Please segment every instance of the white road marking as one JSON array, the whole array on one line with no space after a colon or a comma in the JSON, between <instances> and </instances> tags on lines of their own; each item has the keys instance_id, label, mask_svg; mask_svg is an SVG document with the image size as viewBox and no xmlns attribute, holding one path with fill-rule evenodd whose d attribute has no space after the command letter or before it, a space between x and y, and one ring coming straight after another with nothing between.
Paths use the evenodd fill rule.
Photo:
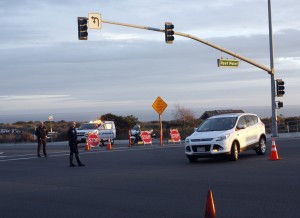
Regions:
<instances>
[{"instance_id":1,"label":"white road marking","mask_svg":"<svg viewBox=\"0 0 300 218\"><path fill-rule=\"evenodd\" d=\"M132 148L134 147L128 148L124 147L118 148L114 148L111 150L100 150L100 149L92 151L80 152L80 155L87 155L101 153L107 153L131 151L151 150L158 149L165 149L177 147L184 147L181 145L165 145L163 146L148 146L140 147ZM16 161L20 160L39 159L41 159L37 157L36 158L36 154L24 154L24 155L5 156L1 156L4 157L8 157L8 159L0 159L0 162ZM49 153L49 155L47 158L63 156L65 156L69 155L69 151L63 151L65 152L55 153ZM33 156L31 157L25 157L27 156ZM42 158L46 159L44 157L40 157ZM20 158L15 158L18 157L19 157L20 156Z\"/></svg>"}]
</instances>

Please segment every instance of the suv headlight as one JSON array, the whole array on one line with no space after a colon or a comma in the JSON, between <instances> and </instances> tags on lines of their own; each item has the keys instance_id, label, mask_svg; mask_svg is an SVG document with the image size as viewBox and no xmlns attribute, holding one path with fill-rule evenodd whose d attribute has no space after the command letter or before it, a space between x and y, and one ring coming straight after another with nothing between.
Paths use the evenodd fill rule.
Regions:
<instances>
[{"instance_id":1,"label":"suv headlight","mask_svg":"<svg viewBox=\"0 0 300 218\"><path fill-rule=\"evenodd\" d=\"M230 135L222 135L220 136L216 138L215 137L215 141L222 141L226 140L229 136Z\"/></svg>"},{"instance_id":2,"label":"suv headlight","mask_svg":"<svg viewBox=\"0 0 300 218\"><path fill-rule=\"evenodd\" d=\"M185 143L189 143L190 142L189 138L186 138L185 141Z\"/></svg>"}]
</instances>

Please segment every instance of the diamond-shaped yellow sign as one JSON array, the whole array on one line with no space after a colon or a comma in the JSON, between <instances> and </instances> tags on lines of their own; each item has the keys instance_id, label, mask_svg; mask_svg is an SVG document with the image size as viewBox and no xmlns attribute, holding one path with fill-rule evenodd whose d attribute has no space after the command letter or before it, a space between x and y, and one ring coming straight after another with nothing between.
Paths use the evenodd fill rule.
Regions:
<instances>
[{"instance_id":1,"label":"diamond-shaped yellow sign","mask_svg":"<svg viewBox=\"0 0 300 218\"><path fill-rule=\"evenodd\" d=\"M156 100L155 101L152 106L160 116L162 114L168 105L164 102L162 98L158 96Z\"/></svg>"}]
</instances>

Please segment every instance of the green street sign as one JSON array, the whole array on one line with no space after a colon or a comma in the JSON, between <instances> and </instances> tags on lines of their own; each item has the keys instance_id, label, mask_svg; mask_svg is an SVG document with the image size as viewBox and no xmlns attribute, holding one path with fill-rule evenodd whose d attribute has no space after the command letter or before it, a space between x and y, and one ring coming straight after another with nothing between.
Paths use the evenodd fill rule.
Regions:
<instances>
[{"instance_id":1,"label":"green street sign","mask_svg":"<svg viewBox=\"0 0 300 218\"><path fill-rule=\"evenodd\" d=\"M218 67L238 67L239 65L239 60L222 59L218 59Z\"/></svg>"}]
</instances>

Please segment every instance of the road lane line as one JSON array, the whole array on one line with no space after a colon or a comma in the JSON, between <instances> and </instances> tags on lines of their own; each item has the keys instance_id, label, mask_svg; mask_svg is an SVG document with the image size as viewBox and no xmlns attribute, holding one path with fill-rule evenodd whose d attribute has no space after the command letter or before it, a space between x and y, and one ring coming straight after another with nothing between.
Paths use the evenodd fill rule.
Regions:
<instances>
[{"instance_id":1,"label":"road lane line","mask_svg":"<svg viewBox=\"0 0 300 218\"><path fill-rule=\"evenodd\" d=\"M110 153L117 152L134 151L150 150L161 149L166 149L171 148L184 147L181 145L166 145L162 146L141 147L131 148L124 147L118 148L114 148L111 150L98 150L92 151L80 152L80 155L86 155L102 153ZM24 154L24 155L6 156L7 159L0 159L0 162L17 161L22 160L39 159L41 159L35 156L37 154ZM61 152L49 153L49 155L47 158L64 156L68 156L69 155L69 151L63 151L65 152ZM33 156L31 157L23 157L25 156ZM13 157L18 157L20 156L20 158L15 158Z\"/></svg>"}]
</instances>

